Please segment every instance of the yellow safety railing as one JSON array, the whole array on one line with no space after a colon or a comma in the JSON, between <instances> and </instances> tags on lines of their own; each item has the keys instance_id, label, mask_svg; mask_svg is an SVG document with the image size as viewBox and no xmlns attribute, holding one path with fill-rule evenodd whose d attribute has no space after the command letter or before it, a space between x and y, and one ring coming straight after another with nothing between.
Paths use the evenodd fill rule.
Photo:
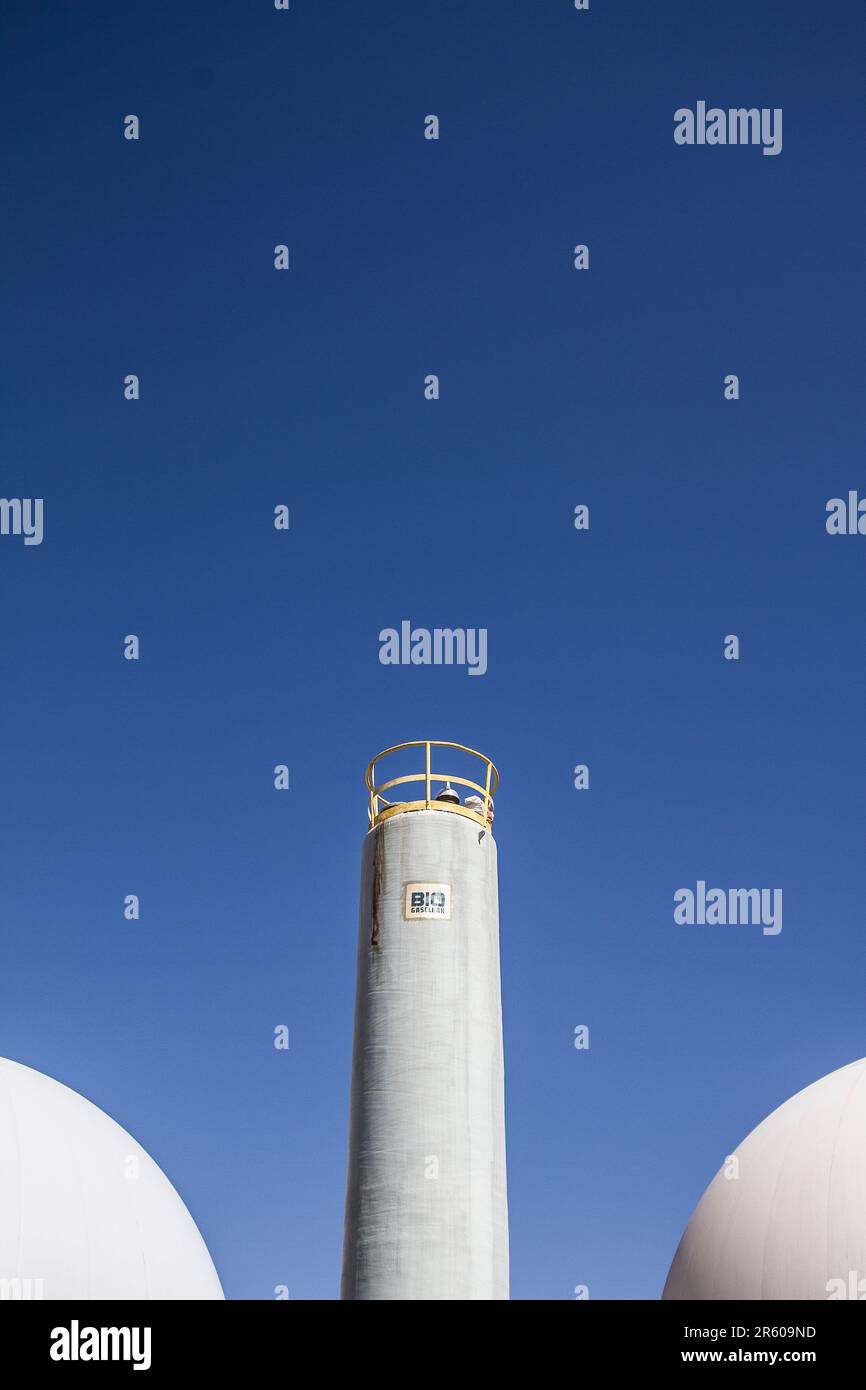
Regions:
<instances>
[{"instance_id":1,"label":"yellow safety railing","mask_svg":"<svg viewBox=\"0 0 866 1390\"><path fill-rule=\"evenodd\" d=\"M366 768L365 781L369 794L368 816L372 827L397 813L427 809L442 810L468 817L488 829L493 819L493 796L499 786L499 776L495 765L482 754L463 745L446 741L429 740L425 741L412 741L391 747L378 754ZM479 759L485 769L483 784L458 775L433 771L431 749L454 749ZM377 785L375 780L377 764L385 757L409 748L424 749L424 771L392 778ZM446 783L470 789L479 794L483 805L478 808L435 799ZM423 797L394 802L381 795L396 786L423 784Z\"/></svg>"}]
</instances>

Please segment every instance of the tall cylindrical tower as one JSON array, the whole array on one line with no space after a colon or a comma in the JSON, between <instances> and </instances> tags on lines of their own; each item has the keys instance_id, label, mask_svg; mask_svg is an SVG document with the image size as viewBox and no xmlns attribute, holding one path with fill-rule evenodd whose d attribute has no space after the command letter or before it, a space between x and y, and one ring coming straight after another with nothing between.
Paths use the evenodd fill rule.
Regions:
<instances>
[{"instance_id":1,"label":"tall cylindrical tower","mask_svg":"<svg viewBox=\"0 0 866 1390\"><path fill-rule=\"evenodd\" d=\"M496 847L491 831L498 774L490 761L458 744L422 742L387 750L367 768L371 825L363 846L348 1171L341 1298L364 1300L495 1300L508 1298L508 1246ZM425 771L377 783L379 760L405 749L416 750ZM432 770L446 748L481 760L483 782ZM382 794L396 786L419 795L417 800L389 801ZM462 803L450 784L475 792Z\"/></svg>"}]
</instances>

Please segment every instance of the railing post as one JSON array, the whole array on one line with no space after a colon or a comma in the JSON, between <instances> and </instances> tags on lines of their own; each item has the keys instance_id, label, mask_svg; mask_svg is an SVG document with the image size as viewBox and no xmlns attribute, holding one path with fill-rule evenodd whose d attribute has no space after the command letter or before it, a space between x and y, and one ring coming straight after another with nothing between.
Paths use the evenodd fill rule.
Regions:
<instances>
[{"instance_id":1,"label":"railing post","mask_svg":"<svg viewBox=\"0 0 866 1390\"><path fill-rule=\"evenodd\" d=\"M490 797L490 786L492 769L492 765L488 759L487 764L485 790L484 805L485 825L488 824Z\"/></svg>"},{"instance_id":2,"label":"railing post","mask_svg":"<svg viewBox=\"0 0 866 1390\"><path fill-rule=\"evenodd\" d=\"M425 743L426 757L425 784L425 809L430 809L431 799L431 745L429 740Z\"/></svg>"}]
</instances>

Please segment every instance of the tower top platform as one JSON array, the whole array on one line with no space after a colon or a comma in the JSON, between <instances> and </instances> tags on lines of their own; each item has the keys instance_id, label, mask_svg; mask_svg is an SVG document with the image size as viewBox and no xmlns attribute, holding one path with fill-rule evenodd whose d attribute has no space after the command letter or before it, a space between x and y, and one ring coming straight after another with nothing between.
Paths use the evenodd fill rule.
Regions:
<instances>
[{"instance_id":1,"label":"tower top platform","mask_svg":"<svg viewBox=\"0 0 866 1390\"><path fill-rule=\"evenodd\" d=\"M376 755L366 769L365 782L369 795L368 817L371 828L396 815L421 810L434 810L465 816L488 830L493 820L493 796L499 786L499 774L491 760L476 750L454 742L435 740L418 740L393 746ZM477 773L483 782L449 772L441 772L433 769L434 750L453 750L477 759L483 767ZM420 749L419 761L423 761L423 770L394 777L377 783L378 765L382 760L406 749ZM392 801L382 794L398 786L410 792L407 799ZM470 789L476 796L465 798L463 805L454 791L454 786ZM435 753L437 768L446 755Z\"/></svg>"}]
</instances>

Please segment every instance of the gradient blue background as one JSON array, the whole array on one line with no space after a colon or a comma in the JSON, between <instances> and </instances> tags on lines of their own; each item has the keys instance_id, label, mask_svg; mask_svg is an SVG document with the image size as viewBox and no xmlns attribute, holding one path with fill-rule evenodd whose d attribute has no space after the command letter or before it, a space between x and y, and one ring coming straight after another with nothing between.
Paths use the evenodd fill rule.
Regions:
<instances>
[{"instance_id":1,"label":"gradient blue background","mask_svg":"<svg viewBox=\"0 0 866 1390\"><path fill-rule=\"evenodd\" d=\"M864 1053L864 540L825 534L826 499L866 485L863 463L863 5L822 0L640 3L492 0L360 4L297 0L282 14L269 1L59 5L11 0L2 15L4 393L0 493L45 498L44 545L0 537L2 765L0 1052L69 1083L126 1125L165 1169L201 1226L229 1297L335 1298L338 1290L354 984L358 860L365 819L362 767L379 748L410 737L450 738L483 748L503 770L498 809L513 1297L657 1297L691 1207L734 1144L788 1094ZM675 146L673 110L697 103L784 107L784 153ZM489 629L489 672L380 666L377 633L400 622ZM696 882L783 888L785 929L676 927L672 893ZM722 638L733 631L743 642L739 664L722 660ZM590 273L571 268L575 242L591 245ZM141 375L141 402L122 399L127 372ZM141 922L123 920L125 894L141 895ZM723 401L726 373L741 375L742 400ZM423 400L426 373L441 374L441 401ZM141 662L121 658L128 632L141 636ZM573 531L573 508L591 506L590 533ZM591 790L573 790L575 763L590 764ZM291 271L272 269L277 242L291 246ZM291 506L290 533L271 527L278 502ZM128 112L142 119L138 144L121 138ZM291 767L291 791L272 789L278 762ZM428 112L441 118L439 143L421 137ZM572 1047L578 1023L591 1026L590 1051ZM271 1045L279 1023L292 1031L288 1054Z\"/></svg>"}]
</instances>

